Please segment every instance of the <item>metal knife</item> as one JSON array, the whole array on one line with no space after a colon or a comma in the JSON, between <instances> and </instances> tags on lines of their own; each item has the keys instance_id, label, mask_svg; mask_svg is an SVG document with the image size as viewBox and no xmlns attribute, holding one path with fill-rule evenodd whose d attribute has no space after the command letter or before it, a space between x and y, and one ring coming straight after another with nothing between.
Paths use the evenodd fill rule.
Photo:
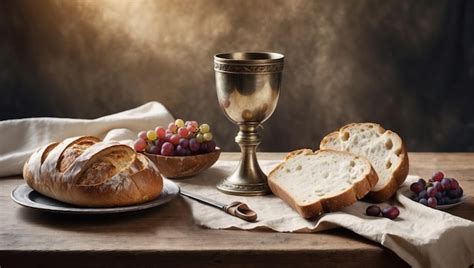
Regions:
<instances>
[{"instance_id":1,"label":"metal knife","mask_svg":"<svg viewBox=\"0 0 474 268\"><path fill-rule=\"evenodd\" d=\"M247 206L247 204L237 201L233 202L229 204L225 204L217 201L200 196L196 194L190 193L181 189L180 194L204 204L217 208L231 215L242 219L250 222L254 222L257 218L257 214Z\"/></svg>"}]
</instances>

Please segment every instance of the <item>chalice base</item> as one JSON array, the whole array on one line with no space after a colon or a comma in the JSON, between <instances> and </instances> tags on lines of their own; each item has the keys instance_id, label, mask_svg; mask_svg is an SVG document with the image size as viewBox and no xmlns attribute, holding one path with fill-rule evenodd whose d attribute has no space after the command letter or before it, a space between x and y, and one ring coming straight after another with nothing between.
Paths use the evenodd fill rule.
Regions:
<instances>
[{"instance_id":1,"label":"chalice base","mask_svg":"<svg viewBox=\"0 0 474 268\"><path fill-rule=\"evenodd\" d=\"M271 192L268 186L267 181L267 177L261 170L257 162L257 166L246 167L242 164L245 162L240 162L239 166L235 172L231 175L225 179L220 182L216 185L217 189L227 194L247 196L252 196L265 195Z\"/></svg>"}]
</instances>

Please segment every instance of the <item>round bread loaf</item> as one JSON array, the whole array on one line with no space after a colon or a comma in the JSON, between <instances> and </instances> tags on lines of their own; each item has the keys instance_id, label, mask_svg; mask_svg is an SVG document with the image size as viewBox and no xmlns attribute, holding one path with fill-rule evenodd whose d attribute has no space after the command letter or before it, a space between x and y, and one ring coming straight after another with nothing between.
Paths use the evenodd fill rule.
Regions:
<instances>
[{"instance_id":1,"label":"round bread loaf","mask_svg":"<svg viewBox=\"0 0 474 268\"><path fill-rule=\"evenodd\" d=\"M163 187L163 181L155 165L146 156L135 152L130 146L111 141L102 141L98 138L90 136L68 138L60 143L52 143L42 147L33 153L25 164L23 170L23 176L29 186L44 195L66 203L89 207L108 207L138 204L154 199L159 196Z\"/></svg>"}]
</instances>

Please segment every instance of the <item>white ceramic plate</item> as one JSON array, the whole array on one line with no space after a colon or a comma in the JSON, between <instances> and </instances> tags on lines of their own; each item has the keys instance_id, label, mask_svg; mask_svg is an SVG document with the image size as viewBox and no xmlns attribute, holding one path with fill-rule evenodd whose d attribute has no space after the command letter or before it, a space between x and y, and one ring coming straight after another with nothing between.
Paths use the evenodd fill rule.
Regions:
<instances>
[{"instance_id":1,"label":"white ceramic plate","mask_svg":"<svg viewBox=\"0 0 474 268\"><path fill-rule=\"evenodd\" d=\"M11 198L17 203L23 206L49 212L69 214L109 214L129 212L142 210L158 206L166 203L172 200L179 195L180 189L178 185L168 179L164 179L163 189L159 197L154 200L141 204L121 207L101 208L80 207L58 201L47 197L37 192L25 184L17 186L11 193Z\"/></svg>"}]
</instances>

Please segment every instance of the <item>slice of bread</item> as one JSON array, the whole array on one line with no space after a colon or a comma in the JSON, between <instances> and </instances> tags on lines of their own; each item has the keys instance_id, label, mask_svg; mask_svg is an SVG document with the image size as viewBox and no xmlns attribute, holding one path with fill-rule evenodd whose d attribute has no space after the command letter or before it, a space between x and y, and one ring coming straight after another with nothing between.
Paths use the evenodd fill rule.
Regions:
<instances>
[{"instance_id":1,"label":"slice of bread","mask_svg":"<svg viewBox=\"0 0 474 268\"><path fill-rule=\"evenodd\" d=\"M324 137L320 144L320 149L330 149L350 152L354 154L366 157L371 163L377 173L379 180L368 196L374 201L379 202L385 201L391 197L405 180L408 174L409 164L408 156L401 138L395 133L389 130L386 130L377 124L371 123L354 123L342 127L339 131L333 132Z\"/></svg>"},{"instance_id":2,"label":"slice of bread","mask_svg":"<svg viewBox=\"0 0 474 268\"><path fill-rule=\"evenodd\" d=\"M378 181L378 177L367 159L350 153L330 150L322 150L314 152L309 149L303 149L290 152L283 162L273 169L268 176L268 183L273 193L291 206L304 218L312 218L324 212L330 212L339 210L354 203L359 199L366 195Z\"/></svg>"}]
</instances>

